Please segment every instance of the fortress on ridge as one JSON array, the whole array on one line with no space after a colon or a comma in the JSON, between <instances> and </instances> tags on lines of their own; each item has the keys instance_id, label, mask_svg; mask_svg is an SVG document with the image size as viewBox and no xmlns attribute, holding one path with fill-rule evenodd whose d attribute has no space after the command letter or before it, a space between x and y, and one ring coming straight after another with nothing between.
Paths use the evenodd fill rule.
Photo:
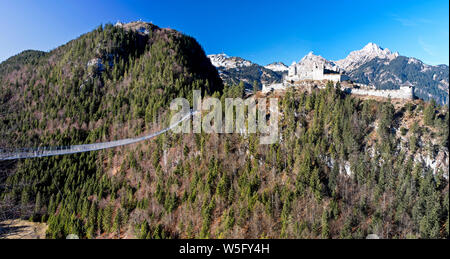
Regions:
<instances>
[{"instance_id":1,"label":"fortress on ridge","mask_svg":"<svg viewBox=\"0 0 450 259\"><path fill-rule=\"evenodd\" d=\"M345 72L333 63L328 61L322 57L315 55L311 52L298 63L294 62L288 69L288 74L284 76L282 83L267 85L263 85L262 92L265 93L275 90L283 90L289 87L294 87L301 88L315 86L322 89L328 81L336 83L342 83L343 91L350 94L391 98L408 99L414 99L414 87L410 84L400 86L400 89L384 90L376 89L376 87L362 84L359 84L351 82L350 77L345 74Z\"/></svg>"},{"instance_id":2,"label":"fortress on ridge","mask_svg":"<svg viewBox=\"0 0 450 259\"><path fill-rule=\"evenodd\" d=\"M328 66L327 69L325 62L321 61L312 61L310 62L303 62L297 63L295 62L289 67L288 74L284 79L285 81L293 83L297 81L304 80L309 80L320 81L324 80L336 82L341 82L350 80L351 79L340 70L335 67Z\"/></svg>"}]
</instances>

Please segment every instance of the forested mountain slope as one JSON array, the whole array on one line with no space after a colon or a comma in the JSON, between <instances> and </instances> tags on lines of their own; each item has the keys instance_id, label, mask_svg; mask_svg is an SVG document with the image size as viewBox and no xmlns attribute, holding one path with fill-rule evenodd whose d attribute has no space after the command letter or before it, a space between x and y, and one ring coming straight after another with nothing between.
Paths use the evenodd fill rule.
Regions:
<instances>
[{"instance_id":1,"label":"forested mountain slope","mask_svg":"<svg viewBox=\"0 0 450 259\"><path fill-rule=\"evenodd\" d=\"M0 125L3 141L7 139L16 146L28 146L32 144L66 144L73 143L74 139L63 140L52 135L64 135L71 131L78 136L74 141L81 142L100 138L108 139L131 135L141 132L157 120L161 108L166 108L168 102L177 97L192 95L191 89L200 89L209 94L222 91L222 83L216 71L204 54L203 50L194 39L173 30L159 28L151 24L135 23L127 27L107 25L84 35L46 54L26 51L5 61L0 67L2 72L0 97L4 123ZM147 34L139 32L140 27L148 29ZM16 129L23 130L27 134L20 134ZM131 134L123 132L126 128ZM122 126L126 121L127 127Z\"/></svg>"},{"instance_id":2,"label":"forested mountain slope","mask_svg":"<svg viewBox=\"0 0 450 259\"><path fill-rule=\"evenodd\" d=\"M211 64L200 45L192 38L170 29L161 29L154 25L145 23L133 23L122 26L104 25L48 53L32 51L26 51L7 60L0 65L0 136L0 149L30 147L81 144L138 136L145 132L152 132L164 126L169 120L165 115L168 105L174 98L183 97L191 98L193 89L201 89L206 94L220 93L223 88L222 82L216 70ZM72 186L71 195L82 196L80 187L91 184L98 187L99 180L95 174L96 170L101 171L96 152L77 156L60 157L48 160L29 160L33 163L43 163L47 169L36 171L27 171L27 178L38 179L36 185L19 188L25 195L19 195L24 199L40 200L48 206L51 196L56 198L58 185L70 176L75 178L78 184ZM13 164L2 164L2 181L11 172L21 171L27 161L19 161ZM8 188L2 188L2 199L8 200L7 204L11 203L7 192L11 187L8 183Z\"/></svg>"}]
</instances>

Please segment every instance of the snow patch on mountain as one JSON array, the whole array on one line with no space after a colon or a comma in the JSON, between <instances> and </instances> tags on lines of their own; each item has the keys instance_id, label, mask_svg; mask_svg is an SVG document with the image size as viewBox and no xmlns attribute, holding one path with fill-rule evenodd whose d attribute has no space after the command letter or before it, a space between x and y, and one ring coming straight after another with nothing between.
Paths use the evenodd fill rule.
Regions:
<instances>
[{"instance_id":1,"label":"snow patch on mountain","mask_svg":"<svg viewBox=\"0 0 450 259\"><path fill-rule=\"evenodd\" d=\"M415 58L409 58L408 60L408 64L420 64L423 63L419 60Z\"/></svg>"},{"instance_id":2,"label":"snow patch on mountain","mask_svg":"<svg viewBox=\"0 0 450 259\"><path fill-rule=\"evenodd\" d=\"M281 62L275 62L270 64L269 64L265 66L265 68L276 72L283 72L288 71L288 66Z\"/></svg>"},{"instance_id":3,"label":"snow patch on mountain","mask_svg":"<svg viewBox=\"0 0 450 259\"><path fill-rule=\"evenodd\" d=\"M231 57L225 54L214 54L212 55L208 55L208 57L211 61L212 65L218 68L220 67L229 69L243 67L248 67L253 65L253 63L247 60L243 59L239 57Z\"/></svg>"}]
</instances>

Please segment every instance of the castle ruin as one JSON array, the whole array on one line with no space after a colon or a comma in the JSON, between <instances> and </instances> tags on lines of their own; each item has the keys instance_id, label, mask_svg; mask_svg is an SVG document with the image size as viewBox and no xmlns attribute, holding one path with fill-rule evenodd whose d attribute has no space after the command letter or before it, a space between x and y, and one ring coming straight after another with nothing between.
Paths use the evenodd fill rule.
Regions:
<instances>
[{"instance_id":1,"label":"castle ruin","mask_svg":"<svg viewBox=\"0 0 450 259\"><path fill-rule=\"evenodd\" d=\"M369 96L384 97L388 98L409 99L414 99L414 87L411 85L402 85L399 89L385 90L377 89L374 87L366 86L358 84L359 85L355 84L351 87L344 89L344 91L351 94Z\"/></svg>"},{"instance_id":2,"label":"castle ruin","mask_svg":"<svg viewBox=\"0 0 450 259\"><path fill-rule=\"evenodd\" d=\"M345 82L346 87L343 89L346 93L358 95L390 98L407 99L414 99L414 87L410 84L400 86L400 89L385 90L377 89L373 86L365 85L351 82L349 77L342 71L338 68L325 63L323 60L319 60L309 59L308 62L293 63L289 68L288 73L284 78L282 83L278 83L269 85L263 85L262 92L265 93L276 90L284 90L288 87L302 87L315 85L319 88L324 87L325 83L329 81L336 83ZM310 53L307 57L311 57Z\"/></svg>"},{"instance_id":3,"label":"castle ruin","mask_svg":"<svg viewBox=\"0 0 450 259\"><path fill-rule=\"evenodd\" d=\"M297 63L295 62L289 67L288 74L284 79L284 81L292 83L303 80L309 80L320 81L324 80L336 82L341 82L350 80L350 78L341 71L335 67L330 66L326 67L325 63L321 61L312 61L310 62L303 62Z\"/></svg>"}]
</instances>

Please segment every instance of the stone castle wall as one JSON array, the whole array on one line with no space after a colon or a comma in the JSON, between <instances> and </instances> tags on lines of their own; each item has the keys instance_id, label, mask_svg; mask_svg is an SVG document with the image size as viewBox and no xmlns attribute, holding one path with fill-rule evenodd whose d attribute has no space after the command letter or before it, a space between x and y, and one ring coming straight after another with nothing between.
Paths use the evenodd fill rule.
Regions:
<instances>
[{"instance_id":1,"label":"stone castle wall","mask_svg":"<svg viewBox=\"0 0 450 259\"><path fill-rule=\"evenodd\" d=\"M382 97L390 98L409 99L413 99L414 97L414 88L412 87L400 87L400 89L394 90L384 90L368 89L348 88L347 91L348 92L352 94L363 95Z\"/></svg>"},{"instance_id":2,"label":"stone castle wall","mask_svg":"<svg viewBox=\"0 0 450 259\"><path fill-rule=\"evenodd\" d=\"M292 81L294 82L302 80L317 80L315 81L329 80L335 82L340 82L344 81L349 80L349 77L343 74L333 70L329 71L325 68L323 63L319 63L313 62L314 63L298 64L294 64L289 67L288 74L285 79L287 81Z\"/></svg>"},{"instance_id":3,"label":"stone castle wall","mask_svg":"<svg viewBox=\"0 0 450 259\"><path fill-rule=\"evenodd\" d=\"M344 91L350 94L369 96L381 97L397 99L407 99L411 100L414 99L414 87L404 86L399 89L393 90L378 90L374 88L367 87L361 88L352 88L354 87L345 88ZM287 82L268 85L263 85L262 90L263 94L273 90L283 90L291 86L304 88L311 84L312 80L309 84L307 80L302 80L303 84L299 85L297 81L297 85L288 84ZM343 75L335 74L337 75L329 75L332 76L338 77ZM322 88L321 86L317 88Z\"/></svg>"},{"instance_id":4,"label":"stone castle wall","mask_svg":"<svg viewBox=\"0 0 450 259\"><path fill-rule=\"evenodd\" d=\"M273 90L282 90L286 89L286 86L282 83L279 83L275 84L267 85L263 84L262 88L262 92L265 93L266 93Z\"/></svg>"},{"instance_id":5,"label":"stone castle wall","mask_svg":"<svg viewBox=\"0 0 450 259\"><path fill-rule=\"evenodd\" d=\"M321 80L327 80L335 82L341 82L346 81L350 79L348 76L341 74L323 74Z\"/></svg>"}]
</instances>

